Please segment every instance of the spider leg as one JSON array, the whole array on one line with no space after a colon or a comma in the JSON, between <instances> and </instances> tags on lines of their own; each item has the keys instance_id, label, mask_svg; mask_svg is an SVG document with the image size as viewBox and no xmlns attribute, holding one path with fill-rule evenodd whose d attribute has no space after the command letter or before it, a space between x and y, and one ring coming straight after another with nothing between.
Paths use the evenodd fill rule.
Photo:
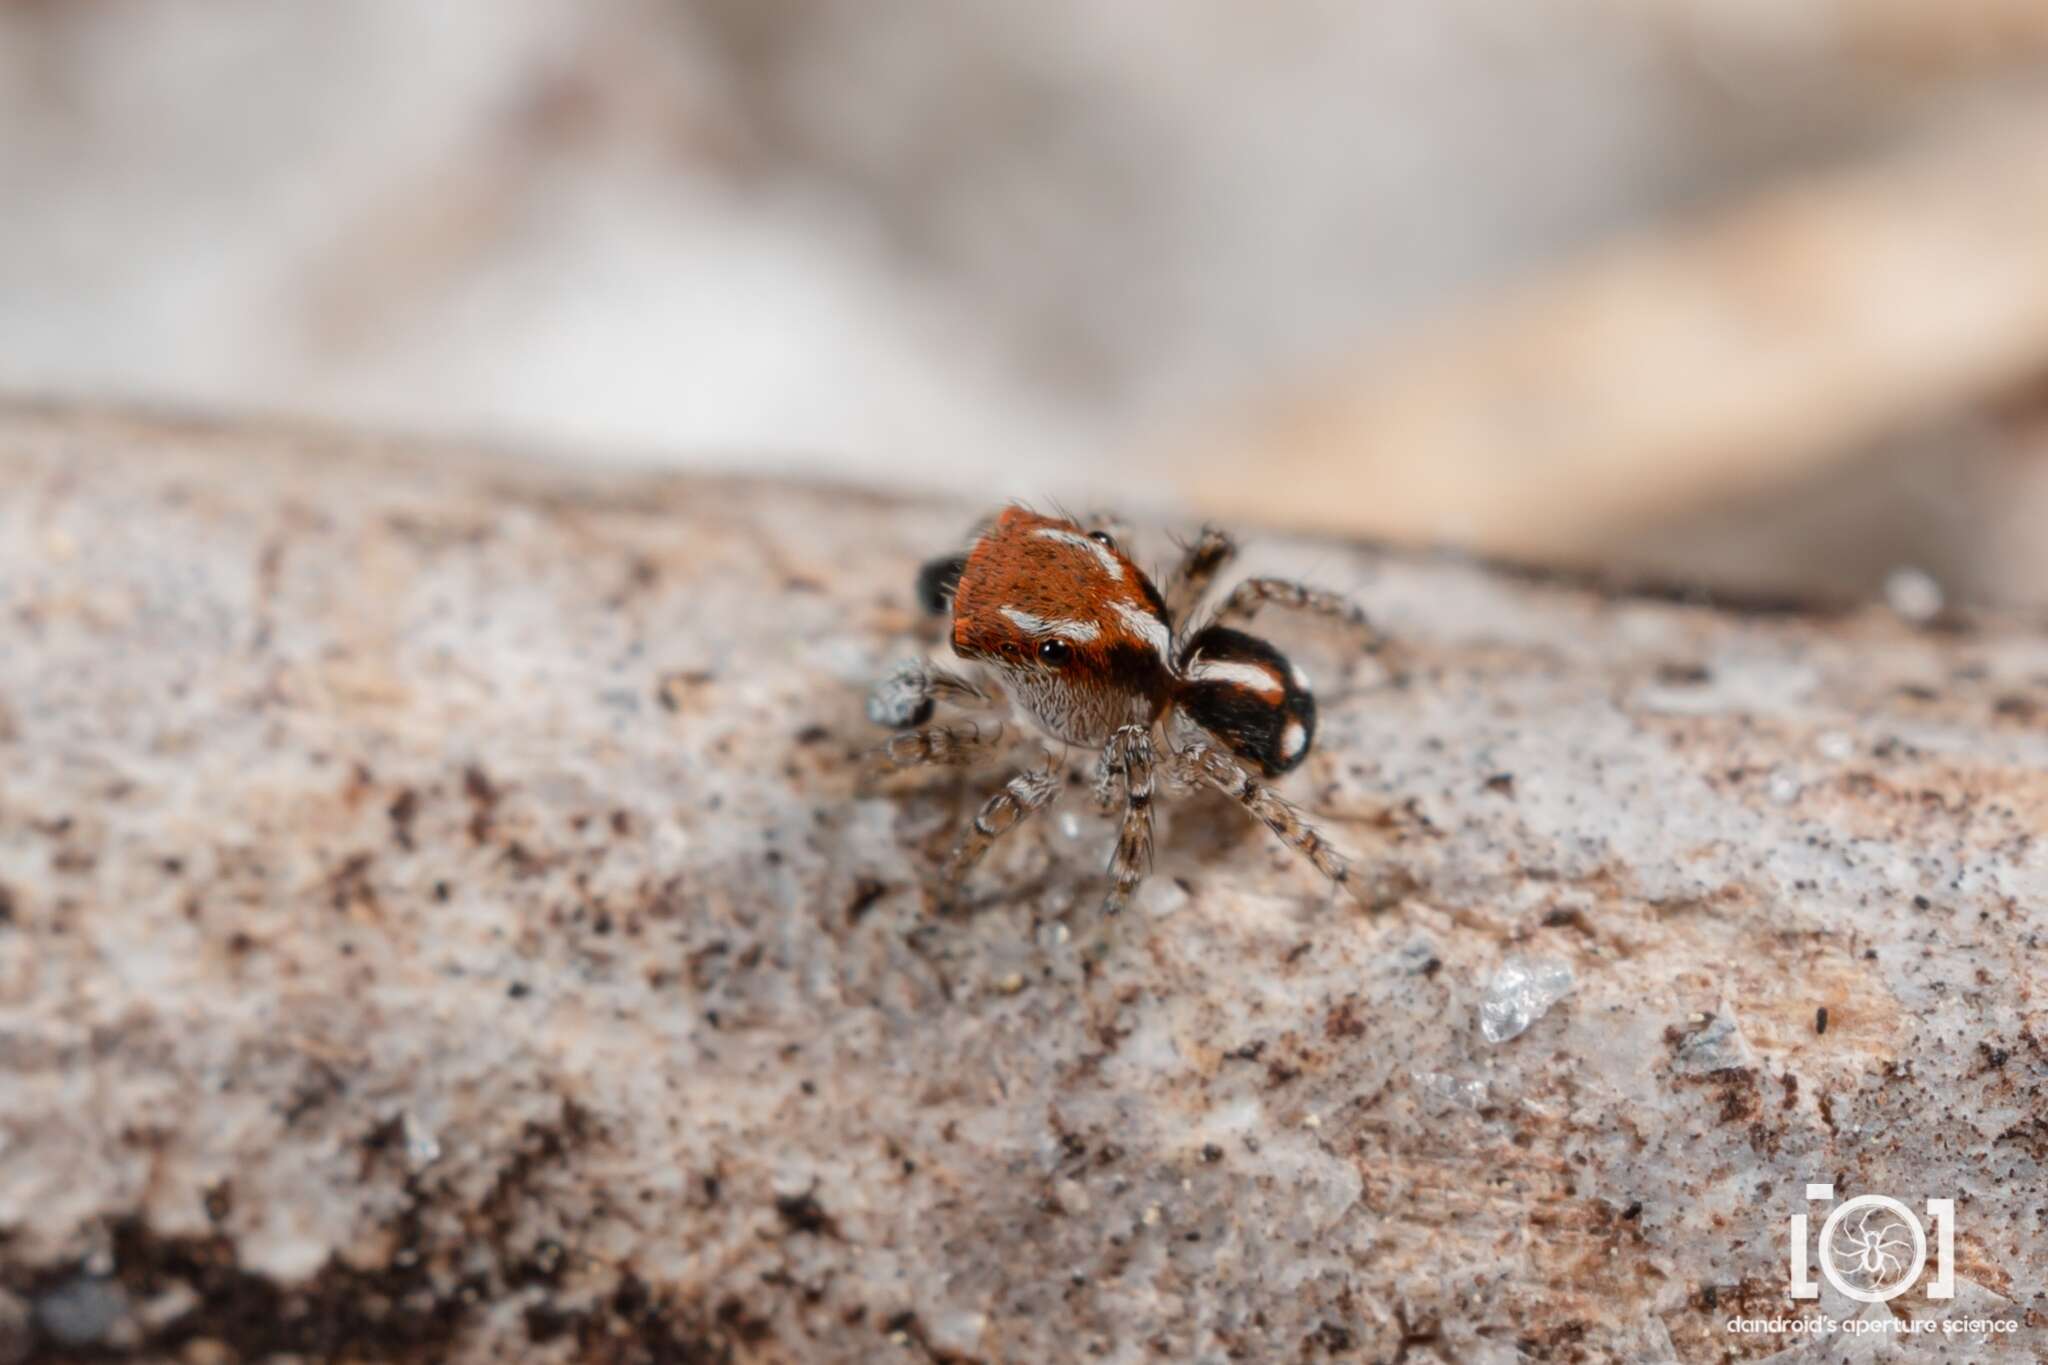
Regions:
<instances>
[{"instance_id":1,"label":"spider leg","mask_svg":"<svg viewBox=\"0 0 2048 1365\"><path fill-rule=\"evenodd\" d=\"M1286 844L1306 858L1316 869L1369 910L1382 910L1396 903L1405 887L1401 878L1367 879L1354 874L1349 861L1303 818L1300 811L1218 748L1197 741L1174 755L1175 764L1190 778L1207 784L1238 802Z\"/></svg>"},{"instance_id":2,"label":"spider leg","mask_svg":"<svg viewBox=\"0 0 2048 1365\"><path fill-rule=\"evenodd\" d=\"M1000 751L1010 739L1000 722L986 729L976 724L968 723L957 726L936 726L899 732L872 753L878 767L882 772L898 771L927 766L962 766L975 763Z\"/></svg>"},{"instance_id":3,"label":"spider leg","mask_svg":"<svg viewBox=\"0 0 2048 1365\"><path fill-rule=\"evenodd\" d=\"M1150 869L1153 843L1152 801L1154 752L1148 726L1131 725L1120 728L1104 748L1098 771L1098 792L1103 788L1105 777L1123 789L1124 812L1118 840L1109 865L1112 886L1103 903L1104 915L1119 914Z\"/></svg>"},{"instance_id":4,"label":"spider leg","mask_svg":"<svg viewBox=\"0 0 2048 1365\"><path fill-rule=\"evenodd\" d=\"M1179 562L1168 575L1163 593L1169 621L1178 624L1185 622L1218 573L1236 556L1238 546L1227 533L1212 525L1205 525L1193 541L1186 544Z\"/></svg>"},{"instance_id":5,"label":"spider leg","mask_svg":"<svg viewBox=\"0 0 2048 1365\"><path fill-rule=\"evenodd\" d=\"M967 556L956 554L932 559L921 566L915 585L915 596L921 608L929 615L936 616L944 614L950 605L956 585L964 569Z\"/></svg>"},{"instance_id":6,"label":"spider leg","mask_svg":"<svg viewBox=\"0 0 2048 1365\"><path fill-rule=\"evenodd\" d=\"M1216 613L1215 623L1248 622L1264 605L1273 605L1330 617L1363 634L1374 647L1381 640L1362 608L1346 596L1311 587L1292 580L1262 577L1244 580L1235 587Z\"/></svg>"},{"instance_id":7,"label":"spider leg","mask_svg":"<svg viewBox=\"0 0 2048 1365\"><path fill-rule=\"evenodd\" d=\"M915 658L903 660L872 688L866 702L867 717L875 724L900 729L922 725L931 718L937 703L943 702L969 709L984 709L994 704L994 696L973 679L923 659Z\"/></svg>"},{"instance_id":8,"label":"spider leg","mask_svg":"<svg viewBox=\"0 0 2048 1365\"><path fill-rule=\"evenodd\" d=\"M1093 771L1091 783L1092 802L1098 812L1105 815L1115 814L1123 805L1124 801L1119 772L1111 760L1111 746L1106 746L1098 758ZM1112 747L1115 742L1114 736L1111 741Z\"/></svg>"},{"instance_id":9,"label":"spider leg","mask_svg":"<svg viewBox=\"0 0 2048 1365\"><path fill-rule=\"evenodd\" d=\"M996 841L1028 816L1054 801L1062 786L1059 760L1055 756L1042 765L1016 774L981 807L953 851L944 878L949 899L974 866Z\"/></svg>"}]
</instances>

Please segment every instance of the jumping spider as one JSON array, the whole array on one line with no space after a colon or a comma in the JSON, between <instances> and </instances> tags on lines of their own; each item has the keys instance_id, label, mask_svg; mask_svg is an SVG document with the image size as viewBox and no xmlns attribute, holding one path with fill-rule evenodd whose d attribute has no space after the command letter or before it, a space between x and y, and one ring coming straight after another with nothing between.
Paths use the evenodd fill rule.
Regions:
<instances>
[{"instance_id":1,"label":"jumping spider","mask_svg":"<svg viewBox=\"0 0 2048 1365\"><path fill-rule=\"evenodd\" d=\"M952 854L945 884L949 895L997 839L1056 798L1062 784L1065 746L1097 750L1093 790L1105 810L1123 809L1104 913L1119 913L1150 868L1155 770L1180 790L1209 786L1234 799L1329 878L1370 907L1385 904L1386 890L1367 881L1267 783L1300 765L1315 740L1316 708L1306 675L1268 643L1233 627L1268 603L1323 614L1371 636L1364 613L1346 598L1270 577L1245 580L1205 619L1193 611L1237 547L1225 533L1208 527L1186 549L1161 593L1108 532L1011 505L984 526L966 553L931 561L918 576L918 598L929 613L950 616L951 649L968 666L959 672L915 659L902 664L871 693L866 710L874 722L902 730L879 753L887 768L974 763L1006 747L1003 726L928 726L938 705L966 712L1009 713L1047 742L1047 760L1016 775L982 806Z\"/></svg>"}]
</instances>

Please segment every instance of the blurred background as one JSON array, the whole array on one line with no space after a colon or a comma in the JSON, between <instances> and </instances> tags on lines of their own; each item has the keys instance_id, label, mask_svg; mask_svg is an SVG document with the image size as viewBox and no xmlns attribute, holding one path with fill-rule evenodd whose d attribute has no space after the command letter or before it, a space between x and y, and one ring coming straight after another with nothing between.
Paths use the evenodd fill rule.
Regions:
<instances>
[{"instance_id":1,"label":"blurred background","mask_svg":"<svg viewBox=\"0 0 2048 1365\"><path fill-rule=\"evenodd\" d=\"M0 391L483 437L587 460L661 462L1294 525L1767 594L1889 598L1914 615L1954 602L2048 603L2048 6L2029 0L991 0L971 5L859 0L0 0Z\"/></svg>"}]
</instances>

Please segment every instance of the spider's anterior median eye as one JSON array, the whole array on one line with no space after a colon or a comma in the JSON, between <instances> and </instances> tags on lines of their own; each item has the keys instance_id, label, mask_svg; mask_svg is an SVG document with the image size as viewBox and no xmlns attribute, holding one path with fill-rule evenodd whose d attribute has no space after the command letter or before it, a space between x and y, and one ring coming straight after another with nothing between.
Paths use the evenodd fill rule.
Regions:
<instances>
[{"instance_id":1,"label":"spider's anterior median eye","mask_svg":"<svg viewBox=\"0 0 2048 1365\"><path fill-rule=\"evenodd\" d=\"M1053 667L1062 667L1070 660L1072 652L1071 647L1067 641L1057 638L1050 638L1040 642L1036 651L1040 660Z\"/></svg>"}]
</instances>

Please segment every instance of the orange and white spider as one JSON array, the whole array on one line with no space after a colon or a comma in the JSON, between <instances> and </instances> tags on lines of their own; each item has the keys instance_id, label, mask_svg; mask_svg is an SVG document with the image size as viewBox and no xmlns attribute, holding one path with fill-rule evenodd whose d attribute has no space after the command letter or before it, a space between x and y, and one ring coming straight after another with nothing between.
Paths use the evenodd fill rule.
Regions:
<instances>
[{"instance_id":1,"label":"orange and white spider","mask_svg":"<svg viewBox=\"0 0 2048 1365\"><path fill-rule=\"evenodd\" d=\"M1061 787L1067 747L1098 750L1094 786L1100 804L1123 812L1104 912L1119 913L1150 868L1155 770L1180 789L1208 786L1233 798L1331 880L1371 907L1384 903L1385 888L1368 883L1269 783L1300 765L1316 739L1316 706L1306 675L1270 644L1235 627L1269 604L1324 614L1372 637L1365 614L1348 599L1286 580L1256 577L1240 583L1211 615L1195 616L1203 595L1237 549L1227 534L1208 527L1185 550L1162 593L1106 531L1010 505L983 526L967 552L927 563L918 578L918 596L928 612L950 615L950 644L963 669L907 660L873 689L866 709L874 722L902 730L880 752L891 768L973 763L997 754L1011 742L1003 726L929 725L937 710L1009 714L1048 743L1047 759L1017 774L982 806L952 854L946 878L949 895L996 840L1055 799Z\"/></svg>"}]
</instances>

